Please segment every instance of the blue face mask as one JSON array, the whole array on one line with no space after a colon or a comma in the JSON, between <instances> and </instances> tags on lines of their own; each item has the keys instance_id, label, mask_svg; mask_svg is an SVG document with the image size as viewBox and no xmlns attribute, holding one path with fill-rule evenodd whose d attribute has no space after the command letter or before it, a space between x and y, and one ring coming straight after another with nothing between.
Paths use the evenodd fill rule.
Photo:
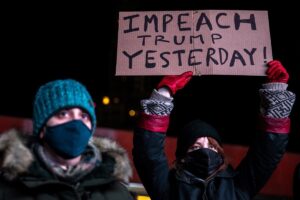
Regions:
<instances>
[{"instance_id":1,"label":"blue face mask","mask_svg":"<svg viewBox=\"0 0 300 200\"><path fill-rule=\"evenodd\" d=\"M54 151L56 153L60 156L66 159L71 159L76 157L82 154L86 148L87 145L92 134L90 129L80 120L73 120L73 121L50 127L46 127L46 130L44 139L45 141Z\"/></svg>"}]
</instances>

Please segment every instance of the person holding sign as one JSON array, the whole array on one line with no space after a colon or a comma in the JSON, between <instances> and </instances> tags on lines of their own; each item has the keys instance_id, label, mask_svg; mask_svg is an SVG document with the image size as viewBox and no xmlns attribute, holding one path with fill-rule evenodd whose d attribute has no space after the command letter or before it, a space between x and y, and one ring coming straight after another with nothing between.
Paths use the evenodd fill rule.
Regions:
<instances>
[{"instance_id":1,"label":"person holding sign","mask_svg":"<svg viewBox=\"0 0 300 200\"><path fill-rule=\"evenodd\" d=\"M93 136L96 129L96 119L95 106L90 94L85 87L77 81L70 79L52 81L41 86L37 92L35 97L33 111L33 139L25 143L14 129L0 135L0 199L7 199L16 200L20 199L35 200L55 199L116 200L134 200L126 186L131 175L131 169L126 151L115 142L108 139Z\"/></svg>"},{"instance_id":2,"label":"person holding sign","mask_svg":"<svg viewBox=\"0 0 300 200\"><path fill-rule=\"evenodd\" d=\"M289 117L295 98L295 94L286 90L289 74L279 61L270 61L268 65L267 73L268 83L264 84L259 91L261 98L261 106L260 113L261 129L254 143L249 149L247 154L236 169L230 166L226 160L226 156L222 147L222 142L217 130L209 124L199 119L192 121L184 126L178 137L177 141L176 158L174 167L169 168L167 159L164 153L164 141L169 122L169 118L173 105L172 100L177 91L185 87L192 77L192 72L186 72L180 75L165 76L158 85L157 89L154 90L150 98L141 101L142 113L137 127L134 133L134 138L133 159L140 178L152 200L171 200L228 199L232 200L237 199L251 199L258 193L268 180L285 152L286 146L288 142L288 135L290 127L290 121Z\"/></svg>"}]
</instances>

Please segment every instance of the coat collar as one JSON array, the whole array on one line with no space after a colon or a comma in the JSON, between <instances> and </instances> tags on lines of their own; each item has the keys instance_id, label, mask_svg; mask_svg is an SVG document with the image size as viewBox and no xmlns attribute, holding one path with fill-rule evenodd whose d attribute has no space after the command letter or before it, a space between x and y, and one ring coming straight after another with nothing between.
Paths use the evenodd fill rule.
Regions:
<instances>
[{"instance_id":1,"label":"coat collar","mask_svg":"<svg viewBox=\"0 0 300 200\"><path fill-rule=\"evenodd\" d=\"M215 178L231 178L235 176L236 174L230 165L228 165L226 169L218 172L212 176L204 180L195 176L187 171L181 168L177 169L173 169L175 174L176 179L185 182L189 184L201 183L204 184L210 182L210 180L214 179Z\"/></svg>"},{"instance_id":2,"label":"coat collar","mask_svg":"<svg viewBox=\"0 0 300 200\"><path fill-rule=\"evenodd\" d=\"M36 159L31 150L26 145L28 137L24 137L24 134L21 133L14 129L8 131L0 134L0 174L9 181L28 171L29 167L33 164ZM114 159L115 163L113 173L114 178L127 183L129 182L129 179L132 175L132 171L126 150L116 143L116 142L109 139L108 138L94 137L91 142L98 148L101 153L105 153Z\"/></svg>"}]
</instances>

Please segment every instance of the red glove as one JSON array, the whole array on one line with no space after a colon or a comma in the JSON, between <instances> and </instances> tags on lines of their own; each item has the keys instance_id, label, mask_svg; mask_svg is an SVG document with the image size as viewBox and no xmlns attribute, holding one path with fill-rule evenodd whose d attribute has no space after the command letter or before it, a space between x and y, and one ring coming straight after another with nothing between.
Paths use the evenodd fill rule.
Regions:
<instances>
[{"instance_id":1,"label":"red glove","mask_svg":"<svg viewBox=\"0 0 300 200\"><path fill-rule=\"evenodd\" d=\"M274 60L267 63L267 64L269 67L266 72L268 80L268 82L276 82L287 83L289 78L289 74L288 73L284 67L280 62L281 61Z\"/></svg>"},{"instance_id":2,"label":"red glove","mask_svg":"<svg viewBox=\"0 0 300 200\"><path fill-rule=\"evenodd\" d=\"M190 80L192 77L193 73L192 71L188 71L186 72L185 72L180 75L175 75L165 76L158 85L157 88L158 89L162 87L167 87L170 91L173 96L178 90L183 88Z\"/></svg>"}]
</instances>

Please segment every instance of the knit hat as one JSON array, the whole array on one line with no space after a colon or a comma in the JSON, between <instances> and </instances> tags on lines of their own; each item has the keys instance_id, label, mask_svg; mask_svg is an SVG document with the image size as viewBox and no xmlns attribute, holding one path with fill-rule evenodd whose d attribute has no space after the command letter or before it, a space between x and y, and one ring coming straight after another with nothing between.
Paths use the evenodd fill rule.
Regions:
<instances>
[{"instance_id":1,"label":"knit hat","mask_svg":"<svg viewBox=\"0 0 300 200\"><path fill-rule=\"evenodd\" d=\"M189 148L190 147L195 143L198 138L203 137L211 137L215 139L220 145L221 143L221 138L215 128L214 128L209 124L201 120L197 119L190 122L183 128L179 135L177 139L177 143L176 156L177 158L181 158L185 156Z\"/></svg>"},{"instance_id":2,"label":"knit hat","mask_svg":"<svg viewBox=\"0 0 300 200\"><path fill-rule=\"evenodd\" d=\"M96 117L94 105L93 101L90 95L85 86L78 82L69 78L64 80L57 80L49 82L39 88L36 94L33 107L33 134L36 135L40 134L41 129L52 116L60 110L66 108L78 107L83 109L90 115L92 124L92 132L94 132L96 127Z\"/></svg>"}]
</instances>

